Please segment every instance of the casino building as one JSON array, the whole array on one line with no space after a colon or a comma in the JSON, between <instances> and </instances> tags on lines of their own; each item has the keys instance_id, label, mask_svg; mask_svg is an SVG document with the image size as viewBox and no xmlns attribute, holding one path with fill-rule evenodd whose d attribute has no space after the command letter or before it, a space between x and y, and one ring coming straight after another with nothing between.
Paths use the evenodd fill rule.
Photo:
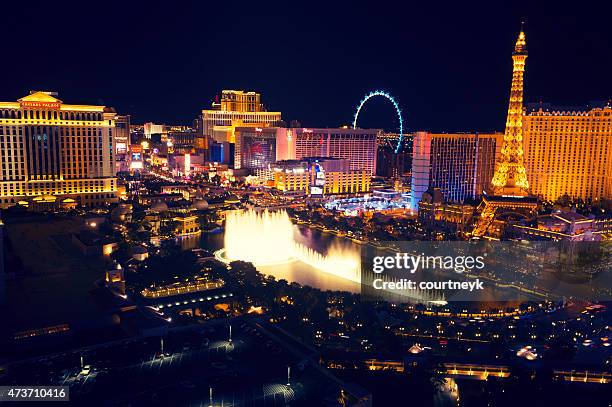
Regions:
<instances>
[{"instance_id":1,"label":"casino building","mask_svg":"<svg viewBox=\"0 0 612 407\"><path fill-rule=\"evenodd\" d=\"M372 177L376 168L377 148L377 137L380 131L375 129L319 128L248 127L235 127L235 168L259 169L264 168L277 161L284 160L299 160L311 157L330 157L349 160L349 171L365 171L368 177Z\"/></svg>"},{"instance_id":2,"label":"casino building","mask_svg":"<svg viewBox=\"0 0 612 407\"><path fill-rule=\"evenodd\" d=\"M542 103L528 105L523 121L525 167L531 193L545 200L553 202L564 195L574 198L597 201L602 198L612 199L612 107L610 103L580 108L561 108Z\"/></svg>"},{"instance_id":3,"label":"casino building","mask_svg":"<svg viewBox=\"0 0 612 407\"><path fill-rule=\"evenodd\" d=\"M350 160L350 171L357 171L364 170L370 177L374 175L376 167L377 151L377 140L380 130L372 129L323 128L298 128L292 130L293 134L288 134L287 137L293 136L295 140L289 146L290 158L301 159L314 156L340 158Z\"/></svg>"},{"instance_id":4,"label":"casino building","mask_svg":"<svg viewBox=\"0 0 612 407\"><path fill-rule=\"evenodd\" d=\"M211 109L204 109L196 120L197 128L196 148L205 149L210 148L209 143L213 142L222 144L227 143L233 144L235 140L234 130L236 126L250 126L265 127L273 125L281 120L281 112L268 112L261 102L260 94L252 91L232 90L223 90L220 96L220 102L214 102Z\"/></svg>"},{"instance_id":5,"label":"casino building","mask_svg":"<svg viewBox=\"0 0 612 407\"><path fill-rule=\"evenodd\" d=\"M243 168L248 169L261 169L266 168L277 160L277 156L281 155L277 148L281 146L276 140L283 140L278 134L280 129L271 127L266 128L254 127L236 127L235 132L234 168L239 169Z\"/></svg>"},{"instance_id":6,"label":"casino building","mask_svg":"<svg viewBox=\"0 0 612 407\"><path fill-rule=\"evenodd\" d=\"M365 169L357 170L350 170L350 159L326 157L305 157L299 160L282 160L271 165L274 175L274 187L284 193L303 193L318 197L325 195L347 194L355 194L369 192L371 188L371 176Z\"/></svg>"},{"instance_id":7,"label":"casino building","mask_svg":"<svg viewBox=\"0 0 612 407\"><path fill-rule=\"evenodd\" d=\"M114 110L104 106L64 104L53 92L34 91L15 102L0 102L0 207L4 208L18 204L35 209L69 207L78 204L90 206L117 201L117 181L115 175L115 160L114 135L116 114Z\"/></svg>"},{"instance_id":8,"label":"casino building","mask_svg":"<svg viewBox=\"0 0 612 407\"><path fill-rule=\"evenodd\" d=\"M503 142L503 134L499 133L482 134L476 133L451 133L435 134L427 132L416 132L414 136L414 144L412 154L412 181L411 189L412 193L411 206L413 210L417 210L423 194L431 188L439 188L444 201L448 202L461 203L468 199L474 199L480 197L493 178L496 160Z\"/></svg>"}]
</instances>

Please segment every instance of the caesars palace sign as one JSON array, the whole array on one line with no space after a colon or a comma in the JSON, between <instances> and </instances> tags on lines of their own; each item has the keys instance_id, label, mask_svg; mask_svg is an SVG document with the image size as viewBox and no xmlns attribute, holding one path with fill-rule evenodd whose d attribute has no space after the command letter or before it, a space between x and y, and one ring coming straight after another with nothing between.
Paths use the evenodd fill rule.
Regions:
<instances>
[{"instance_id":1,"label":"caesars palace sign","mask_svg":"<svg viewBox=\"0 0 612 407\"><path fill-rule=\"evenodd\" d=\"M61 106L61 102L53 102L31 101L21 101L20 103L20 107L23 108L28 108L33 109L31 108L42 109L52 109L59 110Z\"/></svg>"}]
</instances>

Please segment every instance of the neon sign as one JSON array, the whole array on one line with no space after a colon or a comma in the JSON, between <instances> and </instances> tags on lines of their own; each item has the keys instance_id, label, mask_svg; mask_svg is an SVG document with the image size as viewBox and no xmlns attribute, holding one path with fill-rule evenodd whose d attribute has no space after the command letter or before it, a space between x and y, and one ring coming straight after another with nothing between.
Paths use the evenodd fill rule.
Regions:
<instances>
[{"instance_id":1,"label":"neon sign","mask_svg":"<svg viewBox=\"0 0 612 407\"><path fill-rule=\"evenodd\" d=\"M34 108L51 109L58 110L62 107L60 102L52 102L30 101L21 101L20 103L20 107L23 108Z\"/></svg>"}]
</instances>

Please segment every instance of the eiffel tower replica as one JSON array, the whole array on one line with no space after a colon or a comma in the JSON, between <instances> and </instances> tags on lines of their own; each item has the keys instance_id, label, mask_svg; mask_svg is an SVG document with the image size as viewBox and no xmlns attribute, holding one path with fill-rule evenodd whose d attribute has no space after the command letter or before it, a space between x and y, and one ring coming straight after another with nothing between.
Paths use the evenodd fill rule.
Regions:
<instances>
[{"instance_id":1,"label":"eiffel tower replica","mask_svg":"<svg viewBox=\"0 0 612 407\"><path fill-rule=\"evenodd\" d=\"M538 202L537 198L529 194L528 190L529 186L524 165L522 115L523 117L523 82L527 53L526 38L522 27L512 56L513 62L513 74L507 118L503 142L489 190L483 193L483 199L478 208L480 216L472 232L472 236L499 239L503 235L505 227L511 220L529 219L535 216L537 212Z\"/></svg>"}]
</instances>

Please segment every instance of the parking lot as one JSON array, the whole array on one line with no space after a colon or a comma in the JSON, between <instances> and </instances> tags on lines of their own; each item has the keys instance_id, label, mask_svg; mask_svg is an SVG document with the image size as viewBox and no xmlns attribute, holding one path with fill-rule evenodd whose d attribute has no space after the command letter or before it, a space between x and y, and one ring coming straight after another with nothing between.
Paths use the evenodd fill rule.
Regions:
<instances>
[{"instance_id":1,"label":"parking lot","mask_svg":"<svg viewBox=\"0 0 612 407\"><path fill-rule=\"evenodd\" d=\"M321 398L327 391L334 392L334 386L317 383L323 380L313 368L305 367L299 358L272 339L257 324L237 321L232 327L231 342L228 323L219 323L172 333L163 338L155 337L124 341L77 352L59 354L9 366L6 376L0 379L1 385L16 384L70 386L70 401L82 405L166 405L209 406L211 387L214 405L235 406L272 406L299 405L312 397ZM291 377L286 376L291 366ZM312 389L312 395L308 394L307 388Z\"/></svg>"}]
</instances>

